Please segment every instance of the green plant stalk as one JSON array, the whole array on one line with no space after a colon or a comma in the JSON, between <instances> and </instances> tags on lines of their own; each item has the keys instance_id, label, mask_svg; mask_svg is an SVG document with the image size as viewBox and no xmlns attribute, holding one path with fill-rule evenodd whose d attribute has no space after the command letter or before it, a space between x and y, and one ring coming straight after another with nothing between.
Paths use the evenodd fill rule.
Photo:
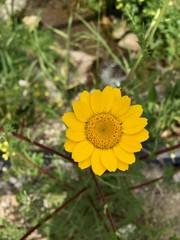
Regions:
<instances>
[{"instance_id":1,"label":"green plant stalk","mask_svg":"<svg viewBox=\"0 0 180 240\"><path fill-rule=\"evenodd\" d=\"M96 47L96 74L97 72L99 76L100 64L100 42L99 38L97 38ZM101 27L100 24L100 11L98 12L97 27L98 33L100 34ZM101 0L99 0L99 8L101 8ZM96 83L97 85L97 80Z\"/></svg>"},{"instance_id":2,"label":"green plant stalk","mask_svg":"<svg viewBox=\"0 0 180 240\"><path fill-rule=\"evenodd\" d=\"M151 43L154 35L157 29L160 22L161 21L167 7L170 1L171 0L165 0L164 4L161 10L160 9L160 13L158 10L156 15L153 19L153 23L155 20L155 23L151 24L150 28L152 29L148 29L148 33L150 34L146 34L146 39L145 48L147 48ZM137 59L134 65L131 70L128 74L126 80L129 80L133 75L137 68L141 62L144 56L143 52L142 50L139 54Z\"/></svg>"},{"instance_id":3,"label":"green plant stalk","mask_svg":"<svg viewBox=\"0 0 180 240\"><path fill-rule=\"evenodd\" d=\"M121 68L125 73L127 73L127 69L126 68L122 63L121 61L116 54L115 54L106 41L99 33L98 31L97 33L97 29L94 29L96 28L90 25L92 24L90 24L79 15L76 12L76 15L80 20L89 30L97 39L98 42L101 43L111 56L114 60Z\"/></svg>"},{"instance_id":4,"label":"green plant stalk","mask_svg":"<svg viewBox=\"0 0 180 240\"><path fill-rule=\"evenodd\" d=\"M67 36L66 49L67 51L65 60L66 66L66 78L65 82L67 85L68 81L70 72L70 51L71 35L71 31L73 19L73 15L71 12L68 22Z\"/></svg>"}]
</instances>

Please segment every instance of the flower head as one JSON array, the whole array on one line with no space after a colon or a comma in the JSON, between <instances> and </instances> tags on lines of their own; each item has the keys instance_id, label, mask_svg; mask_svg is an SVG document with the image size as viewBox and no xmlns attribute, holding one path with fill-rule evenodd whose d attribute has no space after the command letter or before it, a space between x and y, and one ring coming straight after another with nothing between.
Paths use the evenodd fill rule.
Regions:
<instances>
[{"instance_id":1,"label":"flower head","mask_svg":"<svg viewBox=\"0 0 180 240\"><path fill-rule=\"evenodd\" d=\"M65 143L65 150L72 153L73 160L78 163L78 165L82 170L91 166L94 173L100 176L107 170L113 172L118 169L122 171L128 170L130 164L135 163L135 152L139 152L142 148L141 142L147 140L149 136L148 131L144 128L147 124L147 119L141 117L143 110L141 105L134 105L130 106L131 101L128 96L121 96L121 92L120 89L107 86L102 92L99 90L94 90L91 94L87 91L83 91L80 95L80 99L73 102L73 112L68 112L64 114L62 118L68 128L66 132L67 139Z\"/></svg>"},{"instance_id":2,"label":"flower head","mask_svg":"<svg viewBox=\"0 0 180 240\"><path fill-rule=\"evenodd\" d=\"M1 150L3 152L2 156L4 160L8 160L9 156L9 145L7 141L3 141L5 142L0 143L0 152Z\"/></svg>"}]
</instances>

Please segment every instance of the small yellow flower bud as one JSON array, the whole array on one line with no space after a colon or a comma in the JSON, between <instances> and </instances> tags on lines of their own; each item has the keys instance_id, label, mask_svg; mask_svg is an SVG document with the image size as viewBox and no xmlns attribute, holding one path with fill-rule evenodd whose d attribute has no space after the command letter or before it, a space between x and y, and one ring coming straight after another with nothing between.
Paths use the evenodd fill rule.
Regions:
<instances>
[{"instance_id":1,"label":"small yellow flower bud","mask_svg":"<svg viewBox=\"0 0 180 240\"><path fill-rule=\"evenodd\" d=\"M153 16L157 13L156 12L152 10L148 12L150 13L149 14Z\"/></svg>"},{"instance_id":2,"label":"small yellow flower bud","mask_svg":"<svg viewBox=\"0 0 180 240\"><path fill-rule=\"evenodd\" d=\"M47 97L50 95L48 91L47 91L43 94Z\"/></svg>"},{"instance_id":3,"label":"small yellow flower bud","mask_svg":"<svg viewBox=\"0 0 180 240\"><path fill-rule=\"evenodd\" d=\"M11 121L12 117L11 113L7 113L6 117L9 121L10 119Z\"/></svg>"},{"instance_id":4,"label":"small yellow flower bud","mask_svg":"<svg viewBox=\"0 0 180 240\"><path fill-rule=\"evenodd\" d=\"M119 9L123 8L123 3L119 3L116 7L117 10L121 10Z\"/></svg>"},{"instance_id":5,"label":"small yellow flower bud","mask_svg":"<svg viewBox=\"0 0 180 240\"><path fill-rule=\"evenodd\" d=\"M5 141L4 143L3 141L3 145L6 147L10 146L9 145L7 141Z\"/></svg>"},{"instance_id":6,"label":"small yellow flower bud","mask_svg":"<svg viewBox=\"0 0 180 240\"><path fill-rule=\"evenodd\" d=\"M2 156L4 160L8 160L9 154L5 153L3 154L2 155Z\"/></svg>"},{"instance_id":7,"label":"small yellow flower bud","mask_svg":"<svg viewBox=\"0 0 180 240\"><path fill-rule=\"evenodd\" d=\"M3 152L7 152L7 148L6 147L2 147L1 149Z\"/></svg>"},{"instance_id":8,"label":"small yellow flower bud","mask_svg":"<svg viewBox=\"0 0 180 240\"><path fill-rule=\"evenodd\" d=\"M62 107L62 103L57 103L57 107L61 108Z\"/></svg>"},{"instance_id":9,"label":"small yellow flower bud","mask_svg":"<svg viewBox=\"0 0 180 240\"><path fill-rule=\"evenodd\" d=\"M35 98L36 97L37 97L41 96L41 92L37 91L34 93Z\"/></svg>"},{"instance_id":10,"label":"small yellow flower bud","mask_svg":"<svg viewBox=\"0 0 180 240\"><path fill-rule=\"evenodd\" d=\"M55 81L59 81L60 80L59 76L54 76L53 80Z\"/></svg>"},{"instance_id":11,"label":"small yellow flower bud","mask_svg":"<svg viewBox=\"0 0 180 240\"><path fill-rule=\"evenodd\" d=\"M132 6L128 3L127 2L126 6L129 10L131 7Z\"/></svg>"}]
</instances>

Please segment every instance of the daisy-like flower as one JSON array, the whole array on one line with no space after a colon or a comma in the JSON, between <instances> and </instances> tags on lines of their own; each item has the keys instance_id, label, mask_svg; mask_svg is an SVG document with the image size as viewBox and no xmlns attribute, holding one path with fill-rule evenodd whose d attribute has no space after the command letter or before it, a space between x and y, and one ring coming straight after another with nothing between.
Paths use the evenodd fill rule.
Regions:
<instances>
[{"instance_id":1,"label":"daisy-like flower","mask_svg":"<svg viewBox=\"0 0 180 240\"><path fill-rule=\"evenodd\" d=\"M122 171L128 170L130 164L135 163L135 152L139 152L142 148L141 142L147 140L149 136L148 131L144 128L147 124L147 119L141 117L143 110L141 105L134 105L130 106L131 101L128 96L121 96L121 92L120 89L107 86L102 92L99 90L95 90L91 93L84 91L80 94L79 100L75 100L72 105L73 109L73 112L68 112L63 115L62 119L68 128L66 132L67 139L64 146L66 151L72 153L73 160L78 163L78 165L82 170L91 166L94 173L100 176L107 170L110 172L114 172L118 169Z\"/></svg>"}]
</instances>

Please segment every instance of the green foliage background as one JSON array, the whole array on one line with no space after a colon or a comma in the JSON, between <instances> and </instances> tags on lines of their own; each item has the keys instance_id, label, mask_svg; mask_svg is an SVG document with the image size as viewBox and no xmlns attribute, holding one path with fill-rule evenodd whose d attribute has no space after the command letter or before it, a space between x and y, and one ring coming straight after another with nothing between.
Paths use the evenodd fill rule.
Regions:
<instances>
[{"instance_id":1,"label":"green foliage background","mask_svg":"<svg viewBox=\"0 0 180 240\"><path fill-rule=\"evenodd\" d=\"M93 84L87 85L80 84L73 88L69 88L68 73L75 74L75 70L68 60L68 54L74 43L69 34L56 29L43 27L28 29L16 15L11 19L5 22L1 19L0 26L0 124L7 132L1 134L0 142L8 141L9 145L8 152L17 154L10 157L11 167L3 176L2 181L8 182L11 176L17 178L22 184L21 188L15 191L19 205L18 214L25 221L22 227L19 223L13 224L7 219L0 219L0 225L4 226L1 231L0 240L16 240L21 238L29 228L40 222L55 209L84 187L89 187L82 195L40 227L37 231L49 240L64 239L87 240L116 239L105 213L105 208L99 198L90 170L81 171L75 166L62 158L55 155L48 155L49 165L44 162L44 154L32 145L11 137L12 130L22 133L34 141L46 129L39 129L38 133L31 131L35 125L57 119L62 125L61 117L64 111L70 108L71 102L82 89L91 90L95 85L102 89L105 85L97 67ZM150 133L150 139L147 143L147 147L153 152L159 150L159 146L170 146L176 143L173 139L162 138L162 134L167 130L173 133L175 127L179 124L180 106L179 94L180 86L177 80L178 75L180 48L179 44L180 32L179 11L177 2L173 0L173 6L169 7L163 20L159 25L153 41L148 49L144 49L144 58L137 71L129 82L121 81L121 88L132 98L132 102L142 104L144 109L144 114L149 120L148 129ZM128 173L120 173L106 174L98 180L106 197L110 209L113 214L117 229L121 229L129 224L135 226L135 230L124 233L121 231L121 239L157 240L162 239L165 233L170 235L168 239L179 239L173 232L166 233L177 221L158 226L152 225L151 220L146 218L143 208L144 204L143 199L129 188L137 183L145 181L145 177L140 170L147 163L137 160L137 164L131 167ZM104 1L95 4L95 1L81 1L79 6L93 9L97 14L102 14L110 3L118 17L118 21L126 19L130 31L135 32L139 38L142 49L144 45L144 36L153 18L152 11L162 7L164 1L131 1L130 8L126 0L118 1ZM109 44L99 30L100 25L92 25L84 20L93 40L96 39L97 44L94 48L95 53L100 45L118 67L120 61L127 73L136 60L131 57L130 51L123 52L121 56L113 53ZM66 41L67 56L63 59L54 49L59 43L59 37ZM52 99L45 80L52 82L56 89L61 95L60 99ZM65 137L63 126L58 141L53 148L66 154L63 149ZM44 168L62 183L60 184L55 180L41 173L32 163ZM59 65L65 65L65 74L60 71ZM116 7L121 1L124 5L120 10ZM68 184L74 189L70 190L64 186ZM87 37L86 33L81 32L82 36ZM96 67L99 60L97 55ZM69 32L71 27L69 22ZM166 180L163 184L167 184Z\"/></svg>"}]
</instances>

